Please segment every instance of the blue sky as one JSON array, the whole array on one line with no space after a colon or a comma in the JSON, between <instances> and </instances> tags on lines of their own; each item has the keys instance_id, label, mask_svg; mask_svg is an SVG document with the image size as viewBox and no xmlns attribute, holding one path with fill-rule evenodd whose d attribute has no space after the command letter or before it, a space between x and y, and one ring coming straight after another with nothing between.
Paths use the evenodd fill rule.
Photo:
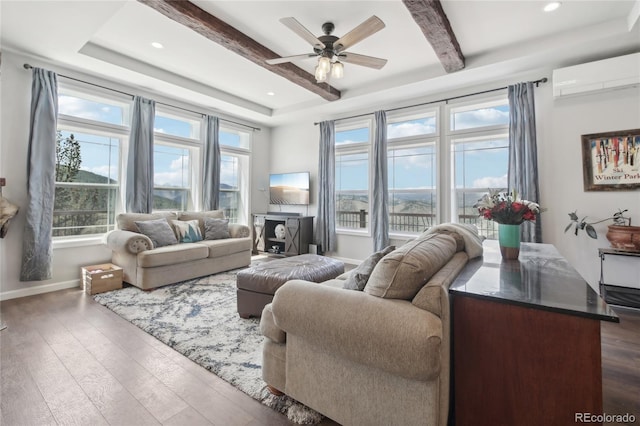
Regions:
<instances>
[{"instance_id":1,"label":"blue sky","mask_svg":"<svg viewBox=\"0 0 640 426\"><path fill-rule=\"evenodd\" d=\"M83 133L70 131L62 131L65 138L71 133L80 141L82 157L81 169L118 181L118 166L119 144L117 138L110 138L96 134ZM154 180L156 185L180 187L188 186L190 170L188 149L165 145L156 143L154 151ZM107 104L65 95L59 95L59 113L119 125L128 124L128 112L125 107L115 104ZM179 119L156 113L154 128L156 132L188 138L193 137L198 138L199 126L198 122L185 119ZM221 178L222 183L232 186L237 186L237 163L231 158L223 158ZM220 144L228 146L237 147L241 146L240 135L222 131L220 135Z\"/></svg>"},{"instance_id":2,"label":"blue sky","mask_svg":"<svg viewBox=\"0 0 640 426\"><path fill-rule=\"evenodd\" d=\"M487 140L455 143L454 156L456 161L455 184L457 188L473 188L506 187L508 153L505 148L509 142L505 139L491 139ZM422 148L401 149L393 151L388 154L389 187L393 189L434 189L436 185L436 165L434 145ZM369 163L366 154L344 154L341 159L344 166L340 168L340 161L336 165L336 180L339 189L350 191L366 190L368 186L368 171ZM500 124L508 124L508 105L460 112L454 114L451 119L453 130L462 130ZM435 116L398 123L392 123L388 125L387 135L389 139L419 135L433 135L436 131L436 123ZM369 141L369 131L366 127L336 133L336 146Z\"/></svg>"},{"instance_id":3,"label":"blue sky","mask_svg":"<svg viewBox=\"0 0 640 426\"><path fill-rule=\"evenodd\" d=\"M480 142L466 142L455 144L454 153L456 164L455 181L458 188L506 187L507 153L505 140L485 140ZM415 189L436 188L435 149L434 145L420 148L406 148L389 151L390 188L401 189ZM118 179L117 171L119 151L118 140L95 134L73 132L81 142L82 156L81 168L114 180ZM154 164L155 184L163 186L187 186L190 178L189 154L187 149L156 143ZM128 113L126 107L115 104L106 104L61 94L59 102L60 113L115 124L124 124ZM368 188L368 161L365 154L351 154L343 156L343 168L337 163L336 181L340 190L362 190ZM454 113L451 121L456 130L508 123L508 106L501 106ZM434 134L436 130L435 116L389 124L387 132L389 138ZM199 122L170 117L162 114L156 116L154 127L156 132L185 137L198 137ZM349 143L369 141L368 128L362 128L336 133L336 142L338 146ZM231 186L237 186L237 162L230 158L223 158L221 182ZM220 132L220 144L238 147L241 143L239 134Z\"/></svg>"}]
</instances>

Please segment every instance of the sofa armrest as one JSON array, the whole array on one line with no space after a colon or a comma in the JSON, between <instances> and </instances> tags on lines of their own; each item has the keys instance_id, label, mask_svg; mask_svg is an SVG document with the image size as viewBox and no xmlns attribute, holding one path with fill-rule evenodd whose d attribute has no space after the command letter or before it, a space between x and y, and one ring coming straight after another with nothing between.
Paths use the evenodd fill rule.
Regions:
<instances>
[{"instance_id":1,"label":"sofa armrest","mask_svg":"<svg viewBox=\"0 0 640 426\"><path fill-rule=\"evenodd\" d=\"M143 251L153 249L153 244L150 238L143 234L121 230L113 230L106 234L103 240L107 247L114 251L129 252L127 253L136 254Z\"/></svg>"},{"instance_id":2,"label":"sofa armrest","mask_svg":"<svg viewBox=\"0 0 640 426\"><path fill-rule=\"evenodd\" d=\"M440 371L442 332L442 322L438 317L413 305L409 301L384 299L361 292L320 285L300 280L290 280L277 290L272 303L272 308L275 324L289 335L298 337L319 348L358 363L381 369L413 380L430 380L437 376Z\"/></svg>"},{"instance_id":3,"label":"sofa armrest","mask_svg":"<svg viewBox=\"0 0 640 426\"><path fill-rule=\"evenodd\" d=\"M251 233L250 229L248 226L241 224L230 223L229 226L229 233L232 239L233 238L241 238L250 237Z\"/></svg>"}]
</instances>

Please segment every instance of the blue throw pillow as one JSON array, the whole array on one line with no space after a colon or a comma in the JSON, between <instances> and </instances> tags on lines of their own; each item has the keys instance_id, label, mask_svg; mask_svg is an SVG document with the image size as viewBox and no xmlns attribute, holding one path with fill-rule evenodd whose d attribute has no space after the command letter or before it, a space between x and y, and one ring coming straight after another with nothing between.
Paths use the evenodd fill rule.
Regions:
<instances>
[{"instance_id":1,"label":"blue throw pillow","mask_svg":"<svg viewBox=\"0 0 640 426\"><path fill-rule=\"evenodd\" d=\"M199 225L199 221L197 219L195 220L184 221L178 220L172 220L172 223L176 231L177 236L180 243L190 243L199 241L203 240Z\"/></svg>"}]
</instances>

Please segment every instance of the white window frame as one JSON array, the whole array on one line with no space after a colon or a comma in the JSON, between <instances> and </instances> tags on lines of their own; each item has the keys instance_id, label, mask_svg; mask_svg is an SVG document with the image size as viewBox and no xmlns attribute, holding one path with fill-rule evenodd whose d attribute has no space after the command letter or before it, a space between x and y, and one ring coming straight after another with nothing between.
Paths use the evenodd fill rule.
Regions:
<instances>
[{"instance_id":1,"label":"white window frame","mask_svg":"<svg viewBox=\"0 0 640 426\"><path fill-rule=\"evenodd\" d=\"M220 121L219 132L234 133L239 133L241 139L245 138L248 139L248 148L225 145L220 145L221 155L233 156L239 158L239 163L238 190L227 190L224 192L238 192L239 196L238 217L236 222L243 224L248 225L250 221L250 207L251 181L250 174L252 158L251 154L251 150L253 142L253 131L248 129L244 126L235 125L231 123ZM224 190L220 189L221 193Z\"/></svg>"},{"instance_id":2,"label":"white window frame","mask_svg":"<svg viewBox=\"0 0 640 426\"><path fill-rule=\"evenodd\" d=\"M88 133L111 137L117 137L120 141L118 163L118 184L108 184L56 183L55 187L65 186L70 187L94 186L102 188L117 187L118 194L114 208L114 217L123 210L122 207L124 170L123 163L123 153L128 147L129 127L125 125L121 125L64 114L58 114L57 121L57 130L67 131L73 133ZM82 86L68 82L59 85L58 95L67 95L97 102L110 102L122 107L125 115L122 120L126 123L131 110L130 106L131 102L129 96L115 95L112 91L102 90L97 88ZM53 247L58 248L92 245L102 239L103 233L81 235L59 236L52 237ZM116 226L115 223L106 225L112 229Z\"/></svg>"},{"instance_id":3,"label":"white window frame","mask_svg":"<svg viewBox=\"0 0 640 426\"><path fill-rule=\"evenodd\" d=\"M431 145L435 146L435 160L436 172L434 184L435 199L436 203L435 216L433 219L434 224L439 223L440 213L439 202L439 171L441 167L439 160L439 153L440 149L439 145L440 115L440 109L437 105L426 107L416 107L408 109L404 109L400 112L393 112L387 115L387 125L388 125L430 117L434 117L436 127L436 131L432 133L402 137L394 138L388 138L387 143L387 150L423 147ZM389 217L389 234L391 238L403 238L412 237L422 232L413 232L391 231L391 220ZM388 196L391 200L391 193L389 190ZM391 208L389 210L391 215Z\"/></svg>"},{"instance_id":4,"label":"white window frame","mask_svg":"<svg viewBox=\"0 0 640 426\"><path fill-rule=\"evenodd\" d=\"M458 102L447 104L445 111L445 123L446 127L445 140L446 145L445 149L449 156L448 166L450 171L449 176L447 208L447 216L451 222L458 222L457 209L457 197L458 193L470 192L463 189L458 189L455 184L455 142L473 139L481 140L509 138L509 124L500 125L482 126L457 130L451 130L451 114L455 109L459 112L469 111L479 109L478 107L490 107L504 105L509 105L506 92L487 96L477 97ZM493 189L503 189L501 188L490 188Z\"/></svg>"},{"instance_id":5,"label":"white window frame","mask_svg":"<svg viewBox=\"0 0 640 426\"><path fill-rule=\"evenodd\" d=\"M345 120L335 125L335 133L363 128L368 128L369 137L367 141L363 141L359 142L342 144L335 144L335 157L337 158L338 154L349 154L366 153L368 158L367 177L367 181L368 185L367 192L368 199L367 224L366 228L346 228L338 226L337 210L336 213L336 234L364 236L371 236L371 206L373 179L371 171L371 157L372 151L371 149L373 137L374 125L373 119L369 118L357 118L359 119Z\"/></svg>"}]
</instances>

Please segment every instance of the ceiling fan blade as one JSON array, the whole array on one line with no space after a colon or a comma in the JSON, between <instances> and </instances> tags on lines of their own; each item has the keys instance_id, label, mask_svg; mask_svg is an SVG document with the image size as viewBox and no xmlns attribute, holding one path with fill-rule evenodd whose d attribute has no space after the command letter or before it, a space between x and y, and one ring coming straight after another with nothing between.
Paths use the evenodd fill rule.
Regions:
<instances>
[{"instance_id":1,"label":"ceiling fan blade","mask_svg":"<svg viewBox=\"0 0 640 426\"><path fill-rule=\"evenodd\" d=\"M310 53L308 54L304 54L289 56L278 58L270 59L266 60L266 63L273 65L289 62L299 59L306 59L318 56L318 55L314 53Z\"/></svg>"},{"instance_id":2,"label":"ceiling fan blade","mask_svg":"<svg viewBox=\"0 0 640 426\"><path fill-rule=\"evenodd\" d=\"M337 51L341 51L345 50L359 42L384 28L385 26L384 22L374 15L342 37L334 42L334 47Z\"/></svg>"},{"instance_id":3,"label":"ceiling fan blade","mask_svg":"<svg viewBox=\"0 0 640 426\"><path fill-rule=\"evenodd\" d=\"M344 52L338 55L339 60L343 62L367 67L371 68L380 69L387 63L387 59L378 58L370 56Z\"/></svg>"},{"instance_id":4,"label":"ceiling fan blade","mask_svg":"<svg viewBox=\"0 0 640 426\"><path fill-rule=\"evenodd\" d=\"M323 50L326 46L318 38L299 22L295 18L291 17L280 18L280 22L286 26L314 47L318 47Z\"/></svg>"}]
</instances>

